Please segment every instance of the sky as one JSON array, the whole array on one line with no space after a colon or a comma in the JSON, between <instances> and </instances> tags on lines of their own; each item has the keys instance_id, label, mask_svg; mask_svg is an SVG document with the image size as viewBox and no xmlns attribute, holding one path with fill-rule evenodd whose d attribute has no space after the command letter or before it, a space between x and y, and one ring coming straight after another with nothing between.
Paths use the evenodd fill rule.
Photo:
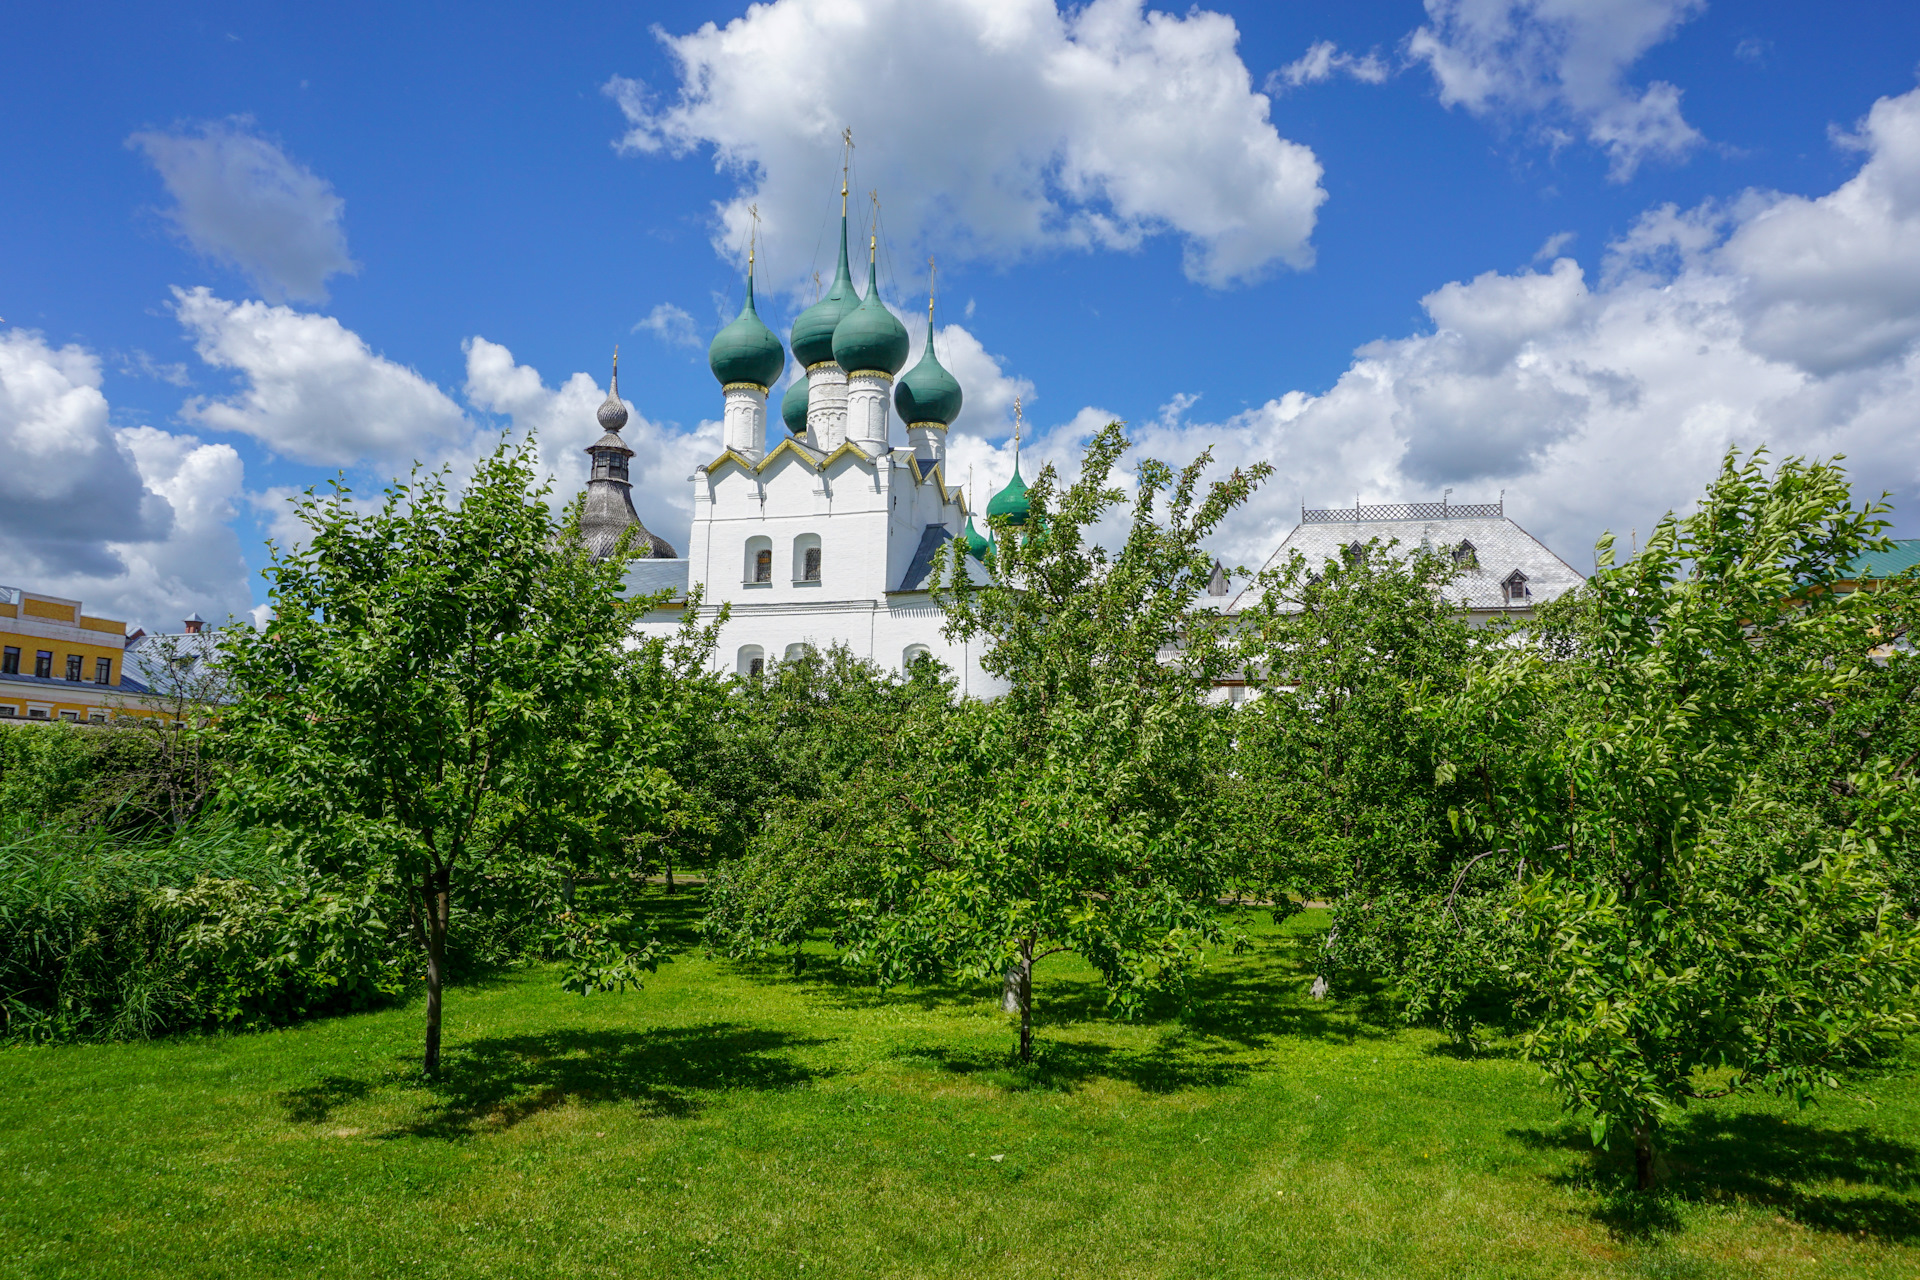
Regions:
<instances>
[{"instance_id":1,"label":"sky","mask_svg":"<svg viewBox=\"0 0 1920 1280\"><path fill-rule=\"evenodd\" d=\"M1891 493L1896 535L1920 534L1920 6L1713 0L1270 0L1159 10L1126 0L823 0L610 6L97 4L76 1L11 13L0 81L0 583L83 599L88 611L173 630L182 616L259 617L271 547L300 538L288 498L335 476L368 497L415 465L462 470L506 435L534 435L557 502L578 491L617 344L639 510L648 527L684 549L694 467L718 453L720 397L705 344L739 308L752 228L760 313L781 334L833 267L843 130L853 130L851 219L857 252L877 233L882 295L924 343L932 256L939 349L967 397L950 441L951 475L984 502L1011 473L1014 398L1024 409L1022 472L1072 464L1094 429L1124 419L1141 454L1182 464L1209 448L1219 468L1269 461L1275 475L1216 538L1226 562L1257 566L1310 505L1492 499L1583 571L1603 531L1634 538L1697 497L1729 448L1845 458L1859 499Z\"/></svg>"}]
</instances>

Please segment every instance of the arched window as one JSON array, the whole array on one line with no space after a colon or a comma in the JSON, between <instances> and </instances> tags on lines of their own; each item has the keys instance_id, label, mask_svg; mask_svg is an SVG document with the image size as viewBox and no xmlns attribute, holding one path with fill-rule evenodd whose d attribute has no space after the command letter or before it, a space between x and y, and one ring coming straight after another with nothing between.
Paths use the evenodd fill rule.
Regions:
<instances>
[{"instance_id":1,"label":"arched window","mask_svg":"<svg viewBox=\"0 0 1920 1280\"><path fill-rule=\"evenodd\" d=\"M931 658L931 652L927 645L915 643L906 647L903 653L902 666L904 670L910 672L916 663L922 660Z\"/></svg>"},{"instance_id":2,"label":"arched window","mask_svg":"<svg viewBox=\"0 0 1920 1280\"><path fill-rule=\"evenodd\" d=\"M740 675L754 677L762 675L765 669L764 649L757 645L745 645L738 650L737 670Z\"/></svg>"},{"instance_id":3,"label":"arched window","mask_svg":"<svg viewBox=\"0 0 1920 1280\"><path fill-rule=\"evenodd\" d=\"M818 584L821 580L822 557L820 536L813 533L804 533L794 538L792 571L794 583L799 584L807 583Z\"/></svg>"},{"instance_id":4,"label":"arched window","mask_svg":"<svg viewBox=\"0 0 1920 1280\"><path fill-rule=\"evenodd\" d=\"M809 646L804 642L798 642L787 645L784 652L783 661L791 663L802 660L806 657Z\"/></svg>"},{"instance_id":5,"label":"arched window","mask_svg":"<svg viewBox=\"0 0 1920 1280\"><path fill-rule=\"evenodd\" d=\"M743 583L747 585L772 585L772 549L770 537L754 536L746 540L743 573Z\"/></svg>"}]
</instances>

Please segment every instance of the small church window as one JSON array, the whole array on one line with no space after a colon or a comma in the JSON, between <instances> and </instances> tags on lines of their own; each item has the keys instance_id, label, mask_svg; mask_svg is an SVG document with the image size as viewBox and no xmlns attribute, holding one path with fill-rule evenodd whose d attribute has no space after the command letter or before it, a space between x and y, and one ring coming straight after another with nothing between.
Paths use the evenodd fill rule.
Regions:
<instances>
[{"instance_id":1,"label":"small church window","mask_svg":"<svg viewBox=\"0 0 1920 1280\"><path fill-rule=\"evenodd\" d=\"M758 645L741 646L737 656L737 671L741 676L756 677L763 675L765 670L765 661L764 650Z\"/></svg>"},{"instance_id":2,"label":"small church window","mask_svg":"<svg viewBox=\"0 0 1920 1280\"><path fill-rule=\"evenodd\" d=\"M816 533L803 533L795 537L793 544L792 564L794 582L817 584L821 581L822 553L820 536Z\"/></svg>"},{"instance_id":3,"label":"small church window","mask_svg":"<svg viewBox=\"0 0 1920 1280\"><path fill-rule=\"evenodd\" d=\"M746 541L743 580L747 585L772 584L772 541L764 536L754 536Z\"/></svg>"},{"instance_id":4,"label":"small church window","mask_svg":"<svg viewBox=\"0 0 1920 1280\"><path fill-rule=\"evenodd\" d=\"M902 662L903 670L911 672L916 663L931 657L930 649L925 644L911 644L904 649Z\"/></svg>"}]
</instances>

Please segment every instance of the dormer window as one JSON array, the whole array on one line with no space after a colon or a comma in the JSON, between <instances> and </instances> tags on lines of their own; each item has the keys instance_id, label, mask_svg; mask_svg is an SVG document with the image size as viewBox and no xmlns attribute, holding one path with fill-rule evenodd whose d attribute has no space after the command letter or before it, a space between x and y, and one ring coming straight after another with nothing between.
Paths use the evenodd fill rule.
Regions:
<instances>
[{"instance_id":1,"label":"dormer window","mask_svg":"<svg viewBox=\"0 0 1920 1280\"><path fill-rule=\"evenodd\" d=\"M1502 583L1505 602L1523 604L1530 600L1530 591L1528 587L1528 580L1522 572L1516 569Z\"/></svg>"},{"instance_id":2,"label":"dormer window","mask_svg":"<svg viewBox=\"0 0 1920 1280\"><path fill-rule=\"evenodd\" d=\"M1343 556L1349 563L1356 564L1364 562L1366 555L1366 546L1357 540L1343 548Z\"/></svg>"},{"instance_id":3,"label":"dormer window","mask_svg":"<svg viewBox=\"0 0 1920 1280\"><path fill-rule=\"evenodd\" d=\"M1463 539L1460 543L1453 547L1451 551L1451 557L1455 565L1465 568L1473 568L1477 563L1477 549L1470 540Z\"/></svg>"}]
</instances>

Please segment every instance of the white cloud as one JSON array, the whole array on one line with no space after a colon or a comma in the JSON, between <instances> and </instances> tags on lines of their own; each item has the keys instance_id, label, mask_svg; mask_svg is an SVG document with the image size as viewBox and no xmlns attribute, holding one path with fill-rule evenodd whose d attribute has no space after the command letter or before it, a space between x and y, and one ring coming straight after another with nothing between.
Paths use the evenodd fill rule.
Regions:
<instances>
[{"instance_id":1,"label":"white cloud","mask_svg":"<svg viewBox=\"0 0 1920 1280\"><path fill-rule=\"evenodd\" d=\"M237 539L228 523L240 484L240 461L233 449L146 427L112 429L97 356L79 346L51 347L37 333L16 329L0 334L0 555L9 584L80 599L90 612L150 625L173 625L194 609L215 620L246 607L249 596Z\"/></svg>"},{"instance_id":2,"label":"white cloud","mask_svg":"<svg viewBox=\"0 0 1920 1280\"><path fill-rule=\"evenodd\" d=\"M633 326L633 332L648 330L668 345L681 345L698 348L702 345L694 318L686 311L670 303L663 302L655 306L647 316Z\"/></svg>"},{"instance_id":3,"label":"white cloud","mask_svg":"<svg viewBox=\"0 0 1920 1280\"><path fill-rule=\"evenodd\" d=\"M196 252L244 271L268 299L325 300L327 277L359 269L348 254L342 219L344 204L329 182L287 156L277 145L251 131L251 120L238 118L170 132L150 131L133 134L127 144L143 152L157 170L176 204L165 213Z\"/></svg>"},{"instance_id":4,"label":"white cloud","mask_svg":"<svg viewBox=\"0 0 1920 1280\"><path fill-rule=\"evenodd\" d=\"M662 38L680 65L679 93L664 105L646 84L616 77L607 87L632 126L619 144L626 152L682 154L711 145L718 167L739 177L740 192L720 207L716 247L730 255L745 243L751 204L761 211L764 260L774 280L795 284L826 254L843 127L854 129L858 187L880 189L890 234L909 244L997 260L1060 247L1132 249L1152 234L1181 235L1188 277L1215 287L1256 277L1278 263L1305 268L1314 258L1309 240L1322 199L1321 167L1309 149L1279 136L1236 48L1238 32L1229 16L1194 8L1182 16L1143 11L1140 0L1099 0L1062 14L1050 0L773 0L726 24Z\"/></svg>"},{"instance_id":5,"label":"white cloud","mask_svg":"<svg viewBox=\"0 0 1920 1280\"><path fill-rule=\"evenodd\" d=\"M1341 52L1332 41L1320 41L1310 46L1300 58L1270 74L1265 86L1269 93L1281 88L1297 88L1305 84L1322 83L1341 73L1366 84L1382 84L1389 76L1389 67L1374 53L1358 56Z\"/></svg>"},{"instance_id":6,"label":"white cloud","mask_svg":"<svg viewBox=\"0 0 1920 1280\"><path fill-rule=\"evenodd\" d=\"M542 464L553 477L555 504L567 502L583 488L589 472L585 450L601 434L594 415L607 394L589 374L576 372L556 389L547 387L537 369L516 363L509 348L475 335L462 345L467 357L466 399L478 410L507 417L514 432L535 432ZM703 422L692 432L674 432L646 418L629 403L630 418L621 435L635 455L630 462L633 502L644 524L685 554L691 517L693 468L716 457L722 447L719 422Z\"/></svg>"},{"instance_id":7,"label":"white cloud","mask_svg":"<svg viewBox=\"0 0 1920 1280\"><path fill-rule=\"evenodd\" d=\"M1867 160L1849 182L1819 198L1756 194L1690 211L1658 207L1611 247L1597 285L1568 257L1540 270L1488 274L1437 288L1423 300L1433 331L1365 346L1334 387L1318 397L1294 391L1220 422L1190 422L1181 399L1133 432L1142 453L1181 462L1211 444L1223 466L1270 460L1278 474L1221 539L1223 555L1257 564L1297 520L1298 506L1435 499L1450 485L1456 501L1491 500L1504 488L1510 513L1582 569L1601 530L1648 529L1661 514L1696 499L1728 444L1821 456L1843 453L1861 499L1892 490L1910 533L1920 496L1920 196L1920 90L1876 103L1860 130ZM1086 430L1108 416L1089 409L1035 443L1032 453L1071 464Z\"/></svg>"},{"instance_id":8,"label":"white cloud","mask_svg":"<svg viewBox=\"0 0 1920 1280\"><path fill-rule=\"evenodd\" d=\"M1615 180L1629 179L1644 159L1680 160L1703 139L1681 116L1679 88L1659 80L1639 89L1625 83L1626 72L1646 51L1668 39L1678 27L1705 9L1705 0L1424 0L1430 23L1411 34L1406 48L1413 60L1426 62L1434 74L1445 106L1463 106L1476 115L1518 115L1536 117L1541 135L1556 142L1566 139L1564 124L1583 129L1589 141L1607 152Z\"/></svg>"},{"instance_id":9,"label":"white cloud","mask_svg":"<svg viewBox=\"0 0 1920 1280\"><path fill-rule=\"evenodd\" d=\"M173 517L166 499L145 485L137 462L109 427L109 405L102 391L99 358L79 346L50 347L38 333L15 328L0 334L0 536L21 564L12 573L112 575L122 568L107 543L165 537Z\"/></svg>"},{"instance_id":10,"label":"white cloud","mask_svg":"<svg viewBox=\"0 0 1920 1280\"><path fill-rule=\"evenodd\" d=\"M175 291L175 313L194 340L199 356L210 365L236 371L245 382L237 393L223 398L193 397L182 408L182 417L213 429L248 434L289 458L328 465L350 466L372 461L399 469L416 460L431 464L470 450L473 427L459 406L435 385L414 370L384 359L335 319L259 302L229 302L202 288Z\"/></svg>"}]
</instances>

